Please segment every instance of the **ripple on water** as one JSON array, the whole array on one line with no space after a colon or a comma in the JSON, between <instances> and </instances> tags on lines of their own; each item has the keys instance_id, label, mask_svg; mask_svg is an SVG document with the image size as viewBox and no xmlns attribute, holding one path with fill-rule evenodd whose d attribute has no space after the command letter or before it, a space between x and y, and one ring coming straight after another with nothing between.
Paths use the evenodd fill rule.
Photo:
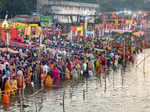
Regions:
<instances>
[{"instance_id":1,"label":"ripple on water","mask_svg":"<svg viewBox=\"0 0 150 112\"><path fill-rule=\"evenodd\" d=\"M134 66L133 65L132 69L127 69L125 74L124 72L123 77L123 83L122 80L121 70L117 70L119 71L113 73L112 71L110 73L106 80L107 84L106 83L107 88L105 93L105 81L103 77L100 84L99 78L94 77L89 79L86 81L80 81L80 83L75 82L72 84L71 82L67 82L64 84L64 88L57 88L43 91L34 97L38 97L37 98L36 102L25 101L24 103L29 106L25 108L24 107L25 112L32 110L32 112L36 112L36 109L38 109L38 112L63 112L63 94L65 90L65 100L64 98L65 106L65 112L150 112L150 80L150 75L145 75L145 80L144 78L143 71L140 69L143 69L143 65L140 65L138 69ZM16 109L16 112L19 112L18 102L14 103L16 104L10 107L11 112ZM150 73L150 69L146 68L147 73ZM150 66L150 63L147 63L148 68ZM150 61L150 57L149 59L146 61ZM114 73L114 81L113 79L113 75Z\"/></svg>"}]
</instances>

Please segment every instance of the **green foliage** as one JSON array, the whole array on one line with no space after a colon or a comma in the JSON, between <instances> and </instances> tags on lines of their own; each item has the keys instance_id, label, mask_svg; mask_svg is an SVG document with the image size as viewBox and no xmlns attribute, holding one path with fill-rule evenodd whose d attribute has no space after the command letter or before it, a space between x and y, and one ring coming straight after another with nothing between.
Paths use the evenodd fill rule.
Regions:
<instances>
[{"instance_id":1,"label":"green foliage","mask_svg":"<svg viewBox=\"0 0 150 112\"><path fill-rule=\"evenodd\" d=\"M80 2L95 3L100 5L100 11L117 11L126 9L129 10L146 10L146 11L150 10L150 1L148 0L81 0L83 1L79 0L65 0L67 1ZM9 13L9 15L13 16L19 14L31 14L29 13L36 10L36 1L38 0L0 0L0 10L1 16L5 11L6 13L6 9ZM62 0L58 0L56 1L60 1Z\"/></svg>"},{"instance_id":2,"label":"green foliage","mask_svg":"<svg viewBox=\"0 0 150 112\"><path fill-rule=\"evenodd\" d=\"M0 0L0 9L1 11L3 7L7 4L8 0Z\"/></svg>"},{"instance_id":3,"label":"green foliage","mask_svg":"<svg viewBox=\"0 0 150 112\"><path fill-rule=\"evenodd\" d=\"M100 4L100 10L103 11L118 11L126 9L129 10L150 10L150 1L148 0L81 0L83 1L79 0L68 0L71 1L76 1L80 2L95 3Z\"/></svg>"},{"instance_id":4,"label":"green foliage","mask_svg":"<svg viewBox=\"0 0 150 112\"><path fill-rule=\"evenodd\" d=\"M9 14L9 16L14 16L18 14L31 14L29 13L36 9L36 0L0 0L0 6L2 10L0 10L1 12L5 13L7 10Z\"/></svg>"},{"instance_id":5,"label":"green foliage","mask_svg":"<svg viewBox=\"0 0 150 112\"><path fill-rule=\"evenodd\" d=\"M150 10L149 4L150 6L150 1L146 0L101 0L100 5L100 9L103 11L117 11L126 9L129 10Z\"/></svg>"}]
</instances>

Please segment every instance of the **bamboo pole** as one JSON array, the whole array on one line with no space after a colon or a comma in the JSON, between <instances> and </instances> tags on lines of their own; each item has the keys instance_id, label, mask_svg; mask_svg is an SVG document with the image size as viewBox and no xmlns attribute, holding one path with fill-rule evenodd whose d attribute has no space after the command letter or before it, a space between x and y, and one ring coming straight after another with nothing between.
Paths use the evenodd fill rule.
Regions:
<instances>
[{"instance_id":1,"label":"bamboo pole","mask_svg":"<svg viewBox=\"0 0 150 112\"><path fill-rule=\"evenodd\" d=\"M124 74L123 76L123 70L121 68L121 72L122 82L122 88L124 84L124 76L123 78Z\"/></svg>"},{"instance_id":2,"label":"bamboo pole","mask_svg":"<svg viewBox=\"0 0 150 112\"><path fill-rule=\"evenodd\" d=\"M24 100L24 92L25 87L24 83L25 85L24 80L24 75L23 78L23 84L22 93L22 97Z\"/></svg>"},{"instance_id":3,"label":"bamboo pole","mask_svg":"<svg viewBox=\"0 0 150 112\"><path fill-rule=\"evenodd\" d=\"M88 92L88 80L86 76L86 92Z\"/></svg>"},{"instance_id":4,"label":"bamboo pole","mask_svg":"<svg viewBox=\"0 0 150 112\"><path fill-rule=\"evenodd\" d=\"M99 75L100 86L102 86L101 76L101 72Z\"/></svg>"},{"instance_id":5,"label":"bamboo pole","mask_svg":"<svg viewBox=\"0 0 150 112\"><path fill-rule=\"evenodd\" d=\"M144 59L143 68L144 80L145 78L145 73L146 75L145 68L145 58L146 60L145 55L145 49L144 51Z\"/></svg>"},{"instance_id":6,"label":"bamboo pole","mask_svg":"<svg viewBox=\"0 0 150 112\"><path fill-rule=\"evenodd\" d=\"M63 104L63 112L65 112L65 100L64 102L65 98L65 90L63 93L63 100L62 98L63 102L62 100Z\"/></svg>"},{"instance_id":7,"label":"bamboo pole","mask_svg":"<svg viewBox=\"0 0 150 112\"><path fill-rule=\"evenodd\" d=\"M85 100L85 90L83 90L83 100Z\"/></svg>"},{"instance_id":8,"label":"bamboo pole","mask_svg":"<svg viewBox=\"0 0 150 112\"><path fill-rule=\"evenodd\" d=\"M107 72L107 68L106 70L107 66L107 60L105 63L105 71L106 69L105 76L105 88L104 92L106 92L107 88L107 84L106 77L108 75ZM105 48L105 57L107 54L107 52Z\"/></svg>"},{"instance_id":9,"label":"bamboo pole","mask_svg":"<svg viewBox=\"0 0 150 112\"><path fill-rule=\"evenodd\" d=\"M106 73L105 75L105 88L104 92L106 92L107 88L107 84L106 77Z\"/></svg>"},{"instance_id":10,"label":"bamboo pole","mask_svg":"<svg viewBox=\"0 0 150 112\"><path fill-rule=\"evenodd\" d=\"M20 112L23 112L23 107L22 100L21 89L19 91L20 105Z\"/></svg>"},{"instance_id":11,"label":"bamboo pole","mask_svg":"<svg viewBox=\"0 0 150 112\"><path fill-rule=\"evenodd\" d=\"M72 88L70 88L70 97L72 100Z\"/></svg>"},{"instance_id":12,"label":"bamboo pole","mask_svg":"<svg viewBox=\"0 0 150 112\"><path fill-rule=\"evenodd\" d=\"M123 68L125 72L126 62L126 58L125 60L126 56L125 52L126 54L126 50L125 47L126 49L125 44L125 38L124 41L124 52L123 50L124 54L123 61L124 59L123 64L124 65ZM121 72L122 82L122 88L124 84L124 77L122 69L121 68Z\"/></svg>"},{"instance_id":13,"label":"bamboo pole","mask_svg":"<svg viewBox=\"0 0 150 112\"><path fill-rule=\"evenodd\" d=\"M114 70L112 71L113 73L113 89L115 86L115 84L114 79L115 81L114 76Z\"/></svg>"}]
</instances>

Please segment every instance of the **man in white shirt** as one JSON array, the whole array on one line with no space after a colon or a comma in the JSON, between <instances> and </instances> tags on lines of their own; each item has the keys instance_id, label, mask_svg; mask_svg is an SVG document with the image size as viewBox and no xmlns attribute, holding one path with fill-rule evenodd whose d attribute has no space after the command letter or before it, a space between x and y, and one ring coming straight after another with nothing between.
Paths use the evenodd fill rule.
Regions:
<instances>
[{"instance_id":1,"label":"man in white shirt","mask_svg":"<svg viewBox=\"0 0 150 112\"><path fill-rule=\"evenodd\" d=\"M111 54L110 52L111 58L114 57L114 53L112 52Z\"/></svg>"},{"instance_id":2,"label":"man in white shirt","mask_svg":"<svg viewBox=\"0 0 150 112\"><path fill-rule=\"evenodd\" d=\"M118 60L119 59L119 55L115 55L115 59Z\"/></svg>"},{"instance_id":3,"label":"man in white shirt","mask_svg":"<svg viewBox=\"0 0 150 112\"><path fill-rule=\"evenodd\" d=\"M10 55L8 53L7 55L7 59L9 60L10 59Z\"/></svg>"},{"instance_id":4,"label":"man in white shirt","mask_svg":"<svg viewBox=\"0 0 150 112\"><path fill-rule=\"evenodd\" d=\"M46 72L47 75L48 72L49 67L48 67L46 63L43 67L43 71Z\"/></svg>"},{"instance_id":5,"label":"man in white shirt","mask_svg":"<svg viewBox=\"0 0 150 112\"><path fill-rule=\"evenodd\" d=\"M6 70L6 66L9 66L9 63L7 62L6 61L3 65L3 69Z\"/></svg>"},{"instance_id":6,"label":"man in white shirt","mask_svg":"<svg viewBox=\"0 0 150 112\"><path fill-rule=\"evenodd\" d=\"M83 64L83 71L85 72L87 68L87 63L85 61Z\"/></svg>"}]
</instances>

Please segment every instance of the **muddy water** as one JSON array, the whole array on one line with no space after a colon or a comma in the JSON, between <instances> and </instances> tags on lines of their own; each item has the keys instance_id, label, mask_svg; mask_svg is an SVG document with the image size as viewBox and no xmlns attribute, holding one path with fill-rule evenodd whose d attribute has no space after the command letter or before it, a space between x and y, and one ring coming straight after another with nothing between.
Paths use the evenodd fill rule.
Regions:
<instances>
[{"instance_id":1,"label":"muddy water","mask_svg":"<svg viewBox=\"0 0 150 112\"><path fill-rule=\"evenodd\" d=\"M99 78L95 77L92 77L86 80L84 80L79 82L73 81L75 82L66 82L66 83L62 85L64 86L59 88L45 89L34 96L29 98L29 99L24 100L21 105L19 101L13 102L15 103L11 105L9 109L10 112L19 112L22 110L25 112L150 112L150 68L149 70L150 64L150 57L147 57L144 62L144 55L147 56L150 54L150 50L146 50L145 53L139 54L136 59L137 60L134 66L132 65L128 65L128 68L123 73L120 69L115 72L112 71L111 70L105 81L105 77L101 77L101 84ZM63 95L64 97L64 102L63 99ZM145 65L145 67L142 66Z\"/></svg>"}]
</instances>

